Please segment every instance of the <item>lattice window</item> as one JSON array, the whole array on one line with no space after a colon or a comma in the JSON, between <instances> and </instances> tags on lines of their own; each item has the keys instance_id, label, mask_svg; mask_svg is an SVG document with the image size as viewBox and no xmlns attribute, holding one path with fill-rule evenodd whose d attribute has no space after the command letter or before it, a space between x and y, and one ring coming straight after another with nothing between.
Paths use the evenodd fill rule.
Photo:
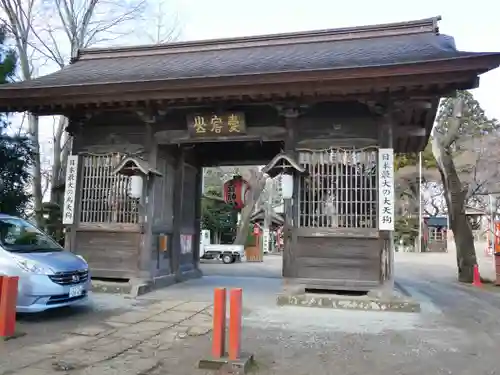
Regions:
<instances>
[{"instance_id":1,"label":"lattice window","mask_svg":"<svg viewBox=\"0 0 500 375\"><path fill-rule=\"evenodd\" d=\"M299 151L299 163L309 171L308 176L302 177L299 184L299 226L304 227L327 228L377 228L378 217L377 210L377 152L375 148L361 150L349 149L336 149L312 151Z\"/></svg>"},{"instance_id":2,"label":"lattice window","mask_svg":"<svg viewBox=\"0 0 500 375\"><path fill-rule=\"evenodd\" d=\"M81 187L81 208L80 221L84 223L138 223L139 219L138 209L139 201L138 199L130 197L128 193L129 190L130 178L126 176L112 174L113 170L118 164L124 155L117 153L102 155L86 155L82 157L83 161Z\"/></svg>"},{"instance_id":3,"label":"lattice window","mask_svg":"<svg viewBox=\"0 0 500 375\"><path fill-rule=\"evenodd\" d=\"M446 230L440 229L442 228L430 227L429 230L429 240L435 242L441 242L445 241L446 237Z\"/></svg>"}]
</instances>

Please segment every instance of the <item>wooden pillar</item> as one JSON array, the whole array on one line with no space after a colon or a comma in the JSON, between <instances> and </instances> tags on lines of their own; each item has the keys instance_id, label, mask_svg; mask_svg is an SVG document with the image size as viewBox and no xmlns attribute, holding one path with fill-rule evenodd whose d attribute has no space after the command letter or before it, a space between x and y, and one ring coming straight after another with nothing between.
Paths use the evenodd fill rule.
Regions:
<instances>
[{"instance_id":1,"label":"wooden pillar","mask_svg":"<svg viewBox=\"0 0 500 375\"><path fill-rule=\"evenodd\" d=\"M199 259L200 251L201 231L202 211L202 207L203 181L203 169L200 165L199 161L197 161L196 189L195 204L195 226L196 230L193 239L192 250L193 248L193 261L195 269L199 270Z\"/></svg>"},{"instance_id":2,"label":"wooden pillar","mask_svg":"<svg viewBox=\"0 0 500 375\"><path fill-rule=\"evenodd\" d=\"M152 279L153 263L153 250L152 227L154 212L154 177L150 176L144 176L143 193L140 206L141 210L140 215L141 219L142 235L139 258L139 278L147 280ZM156 168L157 156L158 147L154 137L154 132L153 123L147 122L145 125L145 135L144 144L148 163L151 168Z\"/></svg>"},{"instance_id":3,"label":"wooden pillar","mask_svg":"<svg viewBox=\"0 0 500 375\"><path fill-rule=\"evenodd\" d=\"M284 241L283 262L282 275L284 278L285 290L289 284L286 278L297 278L296 252L296 234L295 227L297 206L296 202L297 192L297 177L294 180L294 193L292 199L284 199L284 206L285 220L283 233ZM286 108L281 110L281 114L285 120L285 126L287 133L284 142L284 151L290 155L296 156L296 134L298 126L298 122L300 111L295 108Z\"/></svg>"},{"instance_id":4,"label":"wooden pillar","mask_svg":"<svg viewBox=\"0 0 500 375\"><path fill-rule=\"evenodd\" d=\"M173 235L172 241L171 264L172 272L179 281L181 276L180 271L180 265L181 245L180 240L182 220L182 214L183 204L182 200L183 196L184 178L184 158L185 156L183 148L178 148L175 157L174 195Z\"/></svg>"},{"instance_id":5,"label":"wooden pillar","mask_svg":"<svg viewBox=\"0 0 500 375\"><path fill-rule=\"evenodd\" d=\"M71 252L76 252L76 230L80 221L81 209L81 199L83 168L84 165L82 157L80 155L77 172L74 212L74 223L65 227L65 235L64 248ZM68 125L66 130L72 138L72 146L70 154L77 155L81 146L82 136L82 132L85 120L78 118L68 118ZM60 214L63 215L64 207L64 196L63 199L63 206ZM89 114L88 118L90 118Z\"/></svg>"},{"instance_id":6,"label":"wooden pillar","mask_svg":"<svg viewBox=\"0 0 500 375\"><path fill-rule=\"evenodd\" d=\"M393 231L379 231L380 238L382 242L381 251L381 272L382 294L387 295L391 295L394 288L394 250ZM392 113L390 112L383 116L381 122L379 125L379 148L393 148L393 122Z\"/></svg>"}]
</instances>

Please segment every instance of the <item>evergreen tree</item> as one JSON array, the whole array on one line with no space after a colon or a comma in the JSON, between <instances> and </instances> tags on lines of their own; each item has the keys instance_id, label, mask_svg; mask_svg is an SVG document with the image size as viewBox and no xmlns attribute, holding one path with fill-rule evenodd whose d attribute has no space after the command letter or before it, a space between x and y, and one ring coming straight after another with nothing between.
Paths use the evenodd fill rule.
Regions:
<instances>
[{"instance_id":1,"label":"evergreen tree","mask_svg":"<svg viewBox=\"0 0 500 375\"><path fill-rule=\"evenodd\" d=\"M0 114L0 212L24 217L30 201L30 193L26 188L30 182L30 168L32 164L32 149L29 138L17 132L11 132L6 114ZM6 39L6 31L4 27L0 27L0 84L9 82L12 78L15 72L16 64L16 57L14 52L5 45Z\"/></svg>"},{"instance_id":2,"label":"evergreen tree","mask_svg":"<svg viewBox=\"0 0 500 375\"><path fill-rule=\"evenodd\" d=\"M230 205L225 203L208 197L215 197L222 198L222 194L216 190L209 190L206 196L202 198L202 228L205 229L210 230L212 235L220 239L225 239L227 241L232 242L236 233L237 221L237 211Z\"/></svg>"}]
</instances>

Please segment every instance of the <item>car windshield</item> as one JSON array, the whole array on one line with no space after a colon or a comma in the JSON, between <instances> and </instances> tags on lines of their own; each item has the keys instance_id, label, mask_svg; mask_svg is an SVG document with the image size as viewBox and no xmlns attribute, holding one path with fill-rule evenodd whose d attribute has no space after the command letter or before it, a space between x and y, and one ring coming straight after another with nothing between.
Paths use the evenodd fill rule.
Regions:
<instances>
[{"instance_id":1,"label":"car windshield","mask_svg":"<svg viewBox=\"0 0 500 375\"><path fill-rule=\"evenodd\" d=\"M0 244L6 251L13 252L46 252L63 251L62 247L49 236L25 220L18 218L5 217L0 219Z\"/></svg>"}]
</instances>

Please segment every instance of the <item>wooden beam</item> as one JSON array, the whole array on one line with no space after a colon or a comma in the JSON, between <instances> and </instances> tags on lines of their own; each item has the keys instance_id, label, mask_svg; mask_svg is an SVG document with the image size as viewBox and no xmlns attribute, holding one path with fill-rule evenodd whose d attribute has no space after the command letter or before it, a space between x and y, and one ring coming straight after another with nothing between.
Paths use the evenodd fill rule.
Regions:
<instances>
[{"instance_id":1,"label":"wooden beam","mask_svg":"<svg viewBox=\"0 0 500 375\"><path fill-rule=\"evenodd\" d=\"M157 121L158 114L156 111L152 110L140 110L135 112L140 119L146 124L155 124Z\"/></svg>"},{"instance_id":2,"label":"wooden beam","mask_svg":"<svg viewBox=\"0 0 500 375\"><path fill-rule=\"evenodd\" d=\"M386 65L360 68L356 67L340 69L336 68L328 69L241 75L232 75L213 77L201 77L178 79L164 79L130 82L91 83L84 85L70 85L50 87L36 86L19 89L1 90L2 99L9 98L27 98L28 94L32 97L43 98L52 97L52 104L55 97L107 94L116 97L118 93L123 94L133 92L139 92L143 94L142 99L146 92L167 91L178 94L182 91L194 91L206 88L208 98L214 96L209 92L216 92L223 88L244 87L249 88L263 86L285 86L291 84L297 84L302 87L311 86L322 86L333 81L339 89L348 86L355 86L362 82L372 88L379 86L387 86L394 87L407 85L411 82L418 84L445 82L455 83L460 80L460 76L466 75L470 78L475 77L481 72L488 70L496 66L497 57L487 56L479 56L473 59L453 59L394 65ZM281 89L277 92L283 93L288 91Z\"/></svg>"},{"instance_id":3,"label":"wooden beam","mask_svg":"<svg viewBox=\"0 0 500 375\"><path fill-rule=\"evenodd\" d=\"M420 126L405 125L405 126L394 127L393 132L393 137L397 138L412 137L425 137L427 134L427 129Z\"/></svg>"},{"instance_id":4,"label":"wooden beam","mask_svg":"<svg viewBox=\"0 0 500 375\"><path fill-rule=\"evenodd\" d=\"M312 97L320 95L341 97L349 94L354 96L364 95L373 97L377 93L394 93L401 92L402 97L409 97L408 87L442 84L453 86L454 89L468 89L476 76L469 71L456 71L452 72L384 76L378 75L370 78L360 77L355 78L343 75L327 78L320 78L317 73L306 79L294 73L293 78L279 83L268 81L256 82L254 76L251 80L239 82L236 78L228 81L222 80L195 85L191 82L171 82L167 86L163 83L146 82L129 84L115 84L99 85L94 87L86 86L84 92L82 87L56 87L40 91L36 88L25 90L9 90L9 95L3 98L0 110L4 112L30 110L34 112L43 111L47 114L65 114L79 105L91 105L95 107L119 106L129 102L168 100L174 101L178 104L195 100L199 102L217 98L225 100L247 96L274 99L278 96L285 100L294 97L308 96ZM441 96L445 94L441 92L435 96Z\"/></svg>"},{"instance_id":5,"label":"wooden beam","mask_svg":"<svg viewBox=\"0 0 500 375\"><path fill-rule=\"evenodd\" d=\"M232 166L245 166L266 165L270 159L256 158L249 158L251 159L239 160L229 160L223 159L225 160L215 159L205 159L201 162L203 167L209 167Z\"/></svg>"},{"instance_id":6,"label":"wooden beam","mask_svg":"<svg viewBox=\"0 0 500 375\"><path fill-rule=\"evenodd\" d=\"M156 132L155 137L159 144L174 144L193 143L224 142L247 141L273 141L282 140L287 133L285 128L277 126L269 126L265 127L250 127L246 129L246 135L213 137L201 137L195 138L190 136L187 130L167 130Z\"/></svg>"}]
</instances>

